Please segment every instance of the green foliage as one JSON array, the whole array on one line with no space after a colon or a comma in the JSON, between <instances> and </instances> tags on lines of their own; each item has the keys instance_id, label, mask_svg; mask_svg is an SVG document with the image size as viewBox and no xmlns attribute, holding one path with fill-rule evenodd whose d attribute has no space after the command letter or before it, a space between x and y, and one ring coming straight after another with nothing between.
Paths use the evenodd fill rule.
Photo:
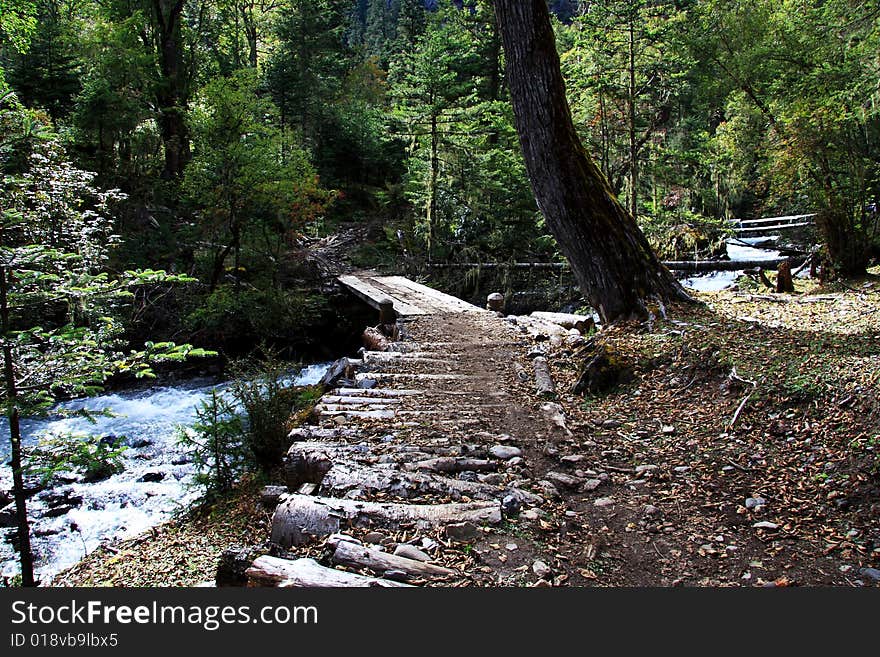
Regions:
<instances>
[{"instance_id":1,"label":"green foliage","mask_svg":"<svg viewBox=\"0 0 880 657\"><path fill-rule=\"evenodd\" d=\"M204 488L209 495L219 495L231 490L245 462L246 453L242 443L243 426L241 417L237 413L231 402L214 389L208 399L201 402L200 406L196 411L196 421L189 427L178 427L177 440L192 455L194 464L197 470L196 483Z\"/></svg>"},{"instance_id":2,"label":"green foliage","mask_svg":"<svg viewBox=\"0 0 880 657\"><path fill-rule=\"evenodd\" d=\"M307 341L305 329L326 311L326 301L323 297L299 291L273 288L265 289L223 284L203 298L199 298L197 307L187 315L184 322L187 329L200 337L202 341L208 344L240 349L256 345L262 340L284 343L293 340Z\"/></svg>"},{"instance_id":3,"label":"green foliage","mask_svg":"<svg viewBox=\"0 0 880 657\"><path fill-rule=\"evenodd\" d=\"M62 435L48 435L40 439L39 444L27 451L26 473L40 477L44 486L61 473L75 472L82 475L85 481L97 481L118 473L124 469L123 456L127 448L122 437L104 437L82 434L66 434Z\"/></svg>"},{"instance_id":4,"label":"green foliage","mask_svg":"<svg viewBox=\"0 0 880 657\"><path fill-rule=\"evenodd\" d=\"M221 282L229 256L233 259L232 276L239 276L246 250L256 260L279 261L294 231L321 216L333 197L332 193L322 189L304 151L283 141L281 133L272 123L277 111L272 103L258 93L259 80L253 70L240 70L228 78L218 78L203 88L190 120L196 151L183 180L183 190L198 220L193 227L193 238L207 239L209 269L207 276L212 290Z\"/></svg>"}]
</instances>

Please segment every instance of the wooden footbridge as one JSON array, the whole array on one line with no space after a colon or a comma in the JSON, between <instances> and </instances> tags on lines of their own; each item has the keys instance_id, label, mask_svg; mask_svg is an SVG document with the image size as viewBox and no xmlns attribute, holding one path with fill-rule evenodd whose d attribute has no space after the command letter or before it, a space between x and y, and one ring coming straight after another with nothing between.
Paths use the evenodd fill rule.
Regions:
<instances>
[{"instance_id":1,"label":"wooden footbridge","mask_svg":"<svg viewBox=\"0 0 880 657\"><path fill-rule=\"evenodd\" d=\"M480 541L485 532L507 532L501 523L505 516L532 508L536 518L547 494L525 483L522 476L540 446L555 433L570 437L559 406L538 395L537 380L524 367L536 333L556 341L579 337L578 330L557 324L563 316L506 318L399 276L361 272L339 277L340 284L364 302L386 314L390 303L398 316L392 328L383 323L367 330L392 332L382 349L368 347L358 359L343 359L324 383L325 392L308 423L293 430L285 467L286 488L263 494L275 508L271 525L271 542L285 551L281 556L260 556L246 569L249 586L404 586L414 583L468 581L475 574L436 565L448 545ZM535 370L547 368L547 359L535 356ZM498 535L496 540L506 544L514 537ZM574 316L581 324L590 318Z\"/></svg>"},{"instance_id":2,"label":"wooden footbridge","mask_svg":"<svg viewBox=\"0 0 880 657\"><path fill-rule=\"evenodd\" d=\"M380 311L387 310L390 301L398 317L408 317L446 313L464 313L485 312L480 308L453 296L441 292L401 276L384 276L371 272L360 272L353 274L340 276L338 280L340 284L364 302Z\"/></svg>"}]
</instances>

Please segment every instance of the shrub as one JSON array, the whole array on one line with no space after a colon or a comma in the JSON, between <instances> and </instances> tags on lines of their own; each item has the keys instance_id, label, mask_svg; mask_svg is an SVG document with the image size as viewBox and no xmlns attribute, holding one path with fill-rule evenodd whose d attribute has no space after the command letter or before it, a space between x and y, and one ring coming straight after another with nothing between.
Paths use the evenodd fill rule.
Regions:
<instances>
[{"instance_id":1,"label":"shrub","mask_svg":"<svg viewBox=\"0 0 880 657\"><path fill-rule=\"evenodd\" d=\"M242 443L243 426L241 418L236 412L231 402L218 393L216 389L211 391L211 396L202 402L196 412L196 420L191 427L178 427L177 442L190 450L197 472L195 480L197 484L203 486L210 495L228 492L235 482L236 475L241 469L245 460L245 450Z\"/></svg>"}]
</instances>

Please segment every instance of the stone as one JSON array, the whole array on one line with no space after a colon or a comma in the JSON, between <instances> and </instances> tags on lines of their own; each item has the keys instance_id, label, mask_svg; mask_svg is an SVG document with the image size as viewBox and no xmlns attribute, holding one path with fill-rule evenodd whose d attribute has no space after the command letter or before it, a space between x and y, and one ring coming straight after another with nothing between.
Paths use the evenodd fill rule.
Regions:
<instances>
[{"instance_id":1,"label":"stone","mask_svg":"<svg viewBox=\"0 0 880 657\"><path fill-rule=\"evenodd\" d=\"M383 578L394 581L402 582L406 582L410 578L408 574L404 571L400 570L388 570L383 573Z\"/></svg>"},{"instance_id":2,"label":"stone","mask_svg":"<svg viewBox=\"0 0 880 657\"><path fill-rule=\"evenodd\" d=\"M9 528L17 526L17 518L14 504L11 504L0 510L0 528Z\"/></svg>"},{"instance_id":3,"label":"stone","mask_svg":"<svg viewBox=\"0 0 880 657\"><path fill-rule=\"evenodd\" d=\"M682 474L688 472L691 468L688 466L678 466L672 469L675 473Z\"/></svg>"},{"instance_id":4,"label":"stone","mask_svg":"<svg viewBox=\"0 0 880 657\"><path fill-rule=\"evenodd\" d=\"M519 517L524 520L531 521L536 521L541 517L542 513L539 509L528 509L521 512Z\"/></svg>"},{"instance_id":5,"label":"stone","mask_svg":"<svg viewBox=\"0 0 880 657\"><path fill-rule=\"evenodd\" d=\"M515 467L521 465L525 461L520 457L514 457L506 461L505 465L509 467Z\"/></svg>"},{"instance_id":6,"label":"stone","mask_svg":"<svg viewBox=\"0 0 880 657\"><path fill-rule=\"evenodd\" d=\"M505 545L505 549L508 551L514 551L518 550L518 545L515 543L509 543Z\"/></svg>"},{"instance_id":7,"label":"stone","mask_svg":"<svg viewBox=\"0 0 880 657\"><path fill-rule=\"evenodd\" d=\"M535 485L543 494L552 499L559 498L560 494L557 488L554 484L549 481L545 480L539 480Z\"/></svg>"},{"instance_id":8,"label":"stone","mask_svg":"<svg viewBox=\"0 0 880 657\"><path fill-rule=\"evenodd\" d=\"M379 383L374 379L365 378L358 382L358 387L364 389L370 389L375 388Z\"/></svg>"},{"instance_id":9,"label":"stone","mask_svg":"<svg viewBox=\"0 0 880 657\"><path fill-rule=\"evenodd\" d=\"M185 465L192 463L192 458L188 455L180 455L175 457L171 460L171 464L176 466Z\"/></svg>"},{"instance_id":10,"label":"stone","mask_svg":"<svg viewBox=\"0 0 880 657\"><path fill-rule=\"evenodd\" d=\"M581 479L567 474L553 471L546 473L546 479L558 487L570 489L576 488L583 483Z\"/></svg>"},{"instance_id":11,"label":"stone","mask_svg":"<svg viewBox=\"0 0 880 657\"><path fill-rule=\"evenodd\" d=\"M601 479L596 478L592 478L585 481L582 486L582 490L586 492L592 491L598 488L603 482Z\"/></svg>"},{"instance_id":12,"label":"stone","mask_svg":"<svg viewBox=\"0 0 880 657\"><path fill-rule=\"evenodd\" d=\"M532 570L537 577L541 579L545 579L549 578L552 574L552 569L544 562L540 560L536 560L532 565Z\"/></svg>"},{"instance_id":13,"label":"stone","mask_svg":"<svg viewBox=\"0 0 880 657\"><path fill-rule=\"evenodd\" d=\"M772 530L776 530L779 526L775 523L767 521L761 521L753 524L753 528Z\"/></svg>"},{"instance_id":14,"label":"stone","mask_svg":"<svg viewBox=\"0 0 880 657\"><path fill-rule=\"evenodd\" d=\"M151 471L144 473L138 480L139 482L152 483L162 481L165 477L165 473L158 471Z\"/></svg>"},{"instance_id":15,"label":"stone","mask_svg":"<svg viewBox=\"0 0 880 657\"><path fill-rule=\"evenodd\" d=\"M601 424L602 428L609 429L619 428L621 426L621 422L617 420L611 419L605 419Z\"/></svg>"},{"instance_id":16,"label":"stone","mask_svg":"<svg viewBox=\"0 0 880 657\"><path fill-rule=\"evenodd\" d=\"M595 500L594 502L594 506L602 508L603 507L607 507L613 505L614 501L613 497L603 497Z\"/></svg>"},{"instance_id":17,"label":"stone","mask_svg":"<svg viewBox=\"0 0 880 657\"><path fill-rule=\"evenodd\" d=\"M859 568L859 574L872 580L876 582L880 582L880 569L869 567Z\"/></svg>"},{"instance_id":18,"label":"stone","mask_svg":"<svg viewBox=\"0 0 880 657\"><path fill-rule=\"evenodd\" d=\"M445 526L444 532L447 537L455 541L462 542L469 542L475 540L479 535L479 529L473 522L463 522L459 523L453 523Z\"/></svg>"},{"instance_id":19,"label":"stone","mask_svg":"<svg viewBox=\"0 0 880 657\"><path fill-rule=\"evenodd\" d=\"M289 491L286 486L272 485L268 485L261 488L260 499L262 504L268 506L273 506L278 504L282 495L286 495Z\"/></svg>"},{"instance_id":20,"label":"stone","mask_svg":"<svg viewBox=\"0 0 880 657\"><path fill-rule=\"evenodd\" d=\"M644 507L644 514L647 516L652 516L660 514L660 509L653 505L649 504Z\"/></svg>"},{"instance_id":21,"label":"stone","mask_svg":"<svg viewBox=\"0 0 880 657\"><path fill-rule=\"evenodd\" d=\"M638 475L657 470L658 466L650 464L643 465L639 465L634 468L634 472Z\"/></svg>"},{"instance_id":22,"label":"stone","mask_svg":"<svg viewBox=\"0 0 880 657\"><path fill-rule=\"evenodd\" d=\"M368 533L363 537L363 541L366 543L379 545L385 538L385 535L379 532L372 531Z\"/></svg>"},{"instance_id":23,"label":"stone","mask_svg":"<svg viewBox=\"0 0 880 657\"><path fill-rule=\"evenodd\" d=\"M580 463L586 459L586 457L582 455L565 455L560 458L560 462L568 464L576 464Z\"/></svg>"},{"instance_id":24,"label":"stone","mask_svg":"<svg viewBox=\"0 0 880 657\"><path fill-rule=\"evenodd\" d=\"M394 551L393 555L403 557L419 561L426 562L430 560L430 556L415 546L403 543L405 544L398 544Z\"/></svg>"},{"instance_id":25,"label":"stone","mask_svg":"<svg viewBox=\"0 0 880 657\"><path fill-rule=\"evenodd\" d=\"M752 498L754 497L750 497L745 500L745 507L748 509L759 509L767 504L766 500L761 497Z\"/></svg>"},{"instance_id":26,"label":"stone","mask_svg":"<svg viewBox=\"0 0 880 657\"><path fill-rule=\"evenodd\" d=\"M503 312L504 306L504 295L496 292L488 295L486 309L497 312Z\"/></svg>"},{"instance_id":27,"label":"stone","mask_svg":"<svg viewBox=\"0 0 880 657\"><path fill-rule=\"evenodd\" d=\"M518 514L522 506L522 500L520 496L514 493L508 493L502 500L502 510L504 514L509 517Z\"/></svg>"},{"instance_id":28,"label":"stone","mask_svg":"<svg viewBox=\"0 0 880 657\"><path fill-rule=\"evenodd\" d=\"M489 453L494 457L503 460L508 460L522 455L522 450L514 446L504 445L495 445L489 449Z\"/></svg>"}]
</instances>

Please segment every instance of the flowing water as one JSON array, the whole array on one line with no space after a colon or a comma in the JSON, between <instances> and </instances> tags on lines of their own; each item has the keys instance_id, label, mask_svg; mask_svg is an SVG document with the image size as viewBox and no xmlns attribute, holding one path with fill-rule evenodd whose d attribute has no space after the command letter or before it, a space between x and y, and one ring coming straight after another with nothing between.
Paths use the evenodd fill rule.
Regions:
<instances>
[{"instance_id":1,"label":"flowing water","mask_svg":"<svg viewBox=\"0 0 880 657\"><path fill-rule=\"evenodd\" d=\"M753 247L751 243L763 242L767 241L768 237L746 238L727 241L727 254L731 261L737 261L772 260L779 257L780 251ZM700 291L716 291L725 289L734 284L737 278L743 274L742 270L736 271L717 271L705 273L685 278L680 281L684 287Z\"/></svg>"},{"instance_id":2,"label":"flowing water","mask_svg":"<svg viewBox=\"0 0 880 657\"><path fill-rule=\"evenodd\" d=\"M121 438L128 447L123 454L125 468L122 472L101 481L86 483L77 480L42 491L29 499L29 515L32 519L31 531L36 570L44 580L77 562L103 542L131 537L171 518L174 513L185 508L199 497L199 491L192 485L195 471L186 449L177 444L176 434L178 426L192 424L199 404L209 396L212 389L222 390L226 386L213 384L207 380L196 380L180 386L151 388L142 391L115 393L59 404L66 411L111 409L113 417L96 416L94 425L82 417L51 417L22 420L23 442L32 445L47 434L87 434ZM20 571L11 542L12 529L0 529L0 576L9 577ZM4 420L0 427L0 490L12 490L9 462L8 426ZM301 386L317 383L330 364L319 364L304 368L293 382Z\"/></svg>"}]
</instances>

